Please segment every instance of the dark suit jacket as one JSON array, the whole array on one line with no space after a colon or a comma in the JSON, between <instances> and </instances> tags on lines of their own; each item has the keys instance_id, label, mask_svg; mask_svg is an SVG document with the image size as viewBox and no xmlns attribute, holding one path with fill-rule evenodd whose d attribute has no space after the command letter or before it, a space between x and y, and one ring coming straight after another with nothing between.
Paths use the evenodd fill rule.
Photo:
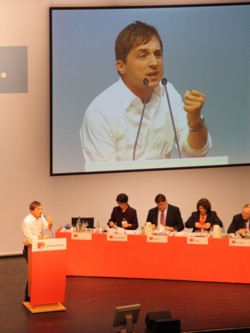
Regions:
<instances>
[{"instance_id":1,"label":"dark suit jacket","mask_svg":"<svg viewBox=\"0 0 250 333\"><path fill-rule=\"evenodd\" d=\"M199 221L200 219L200 212L198 211L194 211L196 212L192 212L191 216L189 218L185 223L185 227L188 228L193 228L193 232L200 230L195 227L195 223ZM211 227L216 224L216 225L220 225L218 226L223 227L223 223L222 222L215 211L211 211L207 213L207 216L205 222L211 223Z\"/></svg>"},{"instance_id":2,"label":"dark suit jacket","mask_svg":"<svg viewBox=\"0 0 250 333\"><path fill-rule=\"evenodd\" d=\"M109 226L109 222L112 221L117 224L117 226L122 228L122 221L125 220L130 224L132 224L132 227L126 229L129 230L134 230L138 228L138 223L137 214L136 210L128 205L128 207L124 213L121 208L118 206L114 207L113 210L111 214L111 218L109 220L108 224Z\"/></svg>"},{"instance_id":3,"label":"dark suit jacket","mask_svg":"<svg viewBox=\"0 0 250 333\"><path fill-rule=\"evenodd\" d=\"M179 208L168 203L167 212L165 223L166 226L173 227L178 231L180 231L184 229L184 225L183 222ZM149 210L147 218L147 222L151 222L153 224L157 226L158 220L158 207L156 207Z\"/></svg>"},{"instance_id":4,"label":"dark suit jacket","mask_svg":"<svg viewBox=\"0 0 250 333\"><path fill-rule=\"evenodd\" d=\"M244 228L244 223L248 221L242 218L242 214L241 213L239 214L235 215L234 214L233 219L229 227L227 232L228 234L231 233L235 233L240 229Z\"/></svg>"}]
</instances>

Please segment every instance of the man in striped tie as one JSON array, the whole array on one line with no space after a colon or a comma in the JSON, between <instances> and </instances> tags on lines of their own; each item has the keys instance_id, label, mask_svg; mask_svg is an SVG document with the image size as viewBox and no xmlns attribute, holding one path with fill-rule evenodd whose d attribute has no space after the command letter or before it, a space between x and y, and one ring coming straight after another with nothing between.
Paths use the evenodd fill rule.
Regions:
<instances>
[{"instance_id":1,"label":"man in striped tie","mask_svg":"<svg viewBox=\"0 0 250 333\"><path fill-rule=\"evenodd\" d=\"M166 232L176 231L178 232L183 230L184 226L183 222L179 208L168 203L166 198L164 194L158 194L155 198L155 202L157 206L149 210L146 222L151 222L153 226L153 230L154 229L158 227L161 231L164 228Z\"/></svg>"}]
</instances>

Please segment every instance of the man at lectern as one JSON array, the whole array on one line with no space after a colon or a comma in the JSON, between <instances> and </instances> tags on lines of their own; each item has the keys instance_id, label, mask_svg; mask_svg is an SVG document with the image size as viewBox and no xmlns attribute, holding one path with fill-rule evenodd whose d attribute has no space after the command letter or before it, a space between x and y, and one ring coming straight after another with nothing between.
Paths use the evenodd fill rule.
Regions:
<instances>
[{"instance_id":1,"label":"man at lectern","mask_svg":"<svg viewBox=\"0 0 250 333\"><path fill-rule=\"evenodd\" d=\"M52 228L53 222L53 218L49 217L46 219L42 211L42 207L41 203L37 201L33 201L30 205L29 207L30 211L30 214L26 216L22 224L22 228L24 236L24 242L23 255L27 262L28 262L28 244L33 242L31 241L35 240L40 239L50 238L50 235L45 235L43 234L44 230L51 230ZM28 293L28 283L27 283L25 291L25 300L26 302L30 301Z\"/></svg>"}]
</instances>

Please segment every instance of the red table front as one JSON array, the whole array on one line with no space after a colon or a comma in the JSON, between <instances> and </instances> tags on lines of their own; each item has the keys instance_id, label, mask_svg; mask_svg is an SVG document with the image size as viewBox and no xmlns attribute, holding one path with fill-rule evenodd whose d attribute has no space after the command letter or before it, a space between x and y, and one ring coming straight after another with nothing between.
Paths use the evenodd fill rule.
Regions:
<instances>
[{"instance_id":1,"label":"red table front","mask_svg":"<svg viewBox=\"0 0 250 333\"><path fill-rule=\"evenodd\" d=\"M167 243L160 243L148 242L146 235L127 235L127 241L111 241L107 240L107 234L92 234L92 240L75 240L69 232L61 232L59 229L56 233L56 238L67 238L66 273L69 276L84 276L157 279L176 280L204 281L209 282L225 282L250 283L250 267L247 260L250 255L250 246L229 246L229 239L216 239L208 238L208 245L194 244L188 244L187 237L168 237Z\"/></svg>"}]
</instances>

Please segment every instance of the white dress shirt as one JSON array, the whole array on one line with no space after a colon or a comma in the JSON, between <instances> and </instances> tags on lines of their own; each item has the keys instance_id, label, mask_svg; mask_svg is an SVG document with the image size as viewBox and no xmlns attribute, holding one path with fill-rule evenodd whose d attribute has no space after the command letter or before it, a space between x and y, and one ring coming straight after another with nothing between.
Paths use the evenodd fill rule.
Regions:
<instances>
[{"instance_id":1,"label":"white dress shirt","mask_svg":"<svg viewBox=\"0 0 250 333\"><path fill-rule=\"evenodd\" d=\"M25 240L30 240L28 241L37 240L39 236L42 236L42 231L48 229L48 223L43 215L38 219L31 214L30 214L26 216L22 224L22 228Z\"/></svg>"},{"instance_id":2,"label":"white dress shirt","mask_svg":"<svg viewBox=\"0 0 250 333\"><path fill-rule=\"evenodd\" d=\"M142 101L129 90L120 78L119 80L104 91L92 101L85 113L80 131L81 144L85 162L124 161L131 161L133 158L133 150L143 107ZM170 158L171 152L174 146L174 133L171 121L171 117L163 86L158 86L154 91L150 101L146 106L139 137L135 159L140 160L164 159ZM190 157L205 156L211 146L211 139L209 134L207 142L202 149L195 150L190 147L187 142L187 137L189 130L187 124L186 113L183 109L183 102L180 95L170 82L167 86L172 108L180 148L183 155Z\"/></svg>"}]
</instances>

